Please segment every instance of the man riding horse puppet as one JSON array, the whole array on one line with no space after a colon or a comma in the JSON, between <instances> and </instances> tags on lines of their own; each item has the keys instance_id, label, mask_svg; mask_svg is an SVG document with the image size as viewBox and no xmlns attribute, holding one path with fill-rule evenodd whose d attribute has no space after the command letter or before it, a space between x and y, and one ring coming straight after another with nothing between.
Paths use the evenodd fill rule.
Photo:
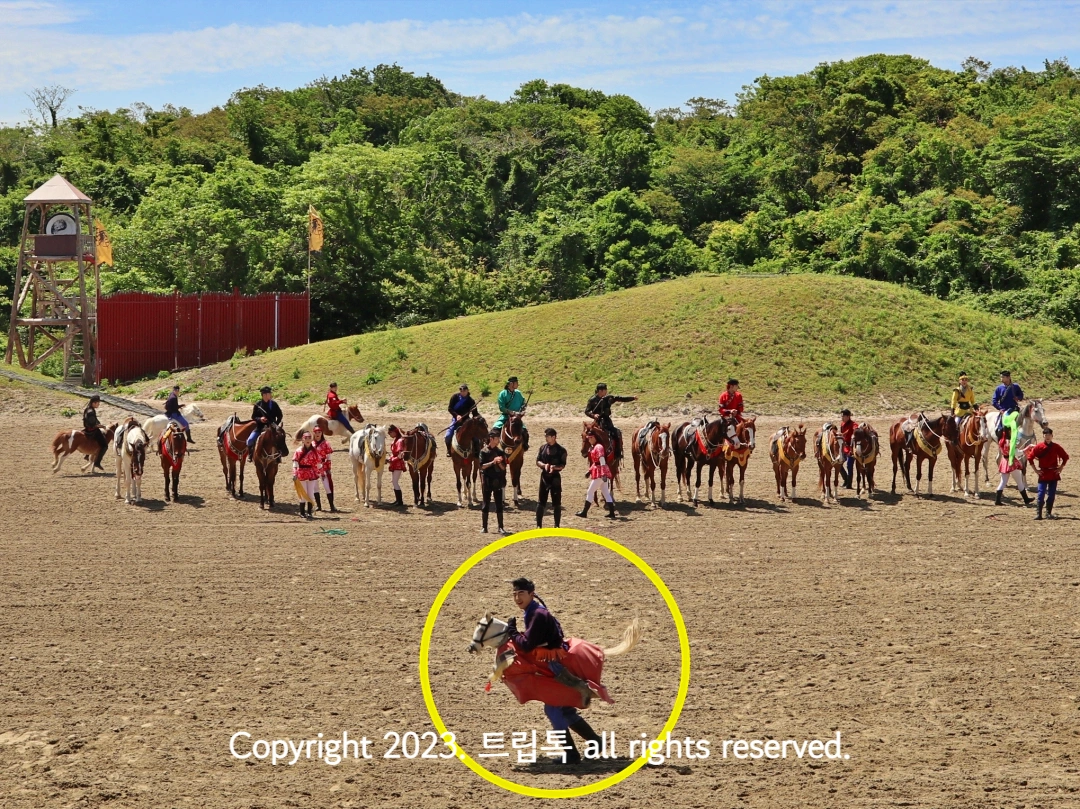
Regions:
<instances>
[{"instance_id":1,"label":"man riding horse puppet","mask_svg":"<svg viewBox=\"0 0 1080 809\"><path fill-rule=\"evenodd\" d=\"M621 431L614 425L611 416L611 406L616 403L624 403L636 401L638 397L630 396L616 396L608 394L608 386L604 383L599 383L596 387L594 396L586 403L585 414L593 419L603 428L610 438L615 451L615 457L620 460L623 456L623 444Z\"/></svg>"}]
</instances>

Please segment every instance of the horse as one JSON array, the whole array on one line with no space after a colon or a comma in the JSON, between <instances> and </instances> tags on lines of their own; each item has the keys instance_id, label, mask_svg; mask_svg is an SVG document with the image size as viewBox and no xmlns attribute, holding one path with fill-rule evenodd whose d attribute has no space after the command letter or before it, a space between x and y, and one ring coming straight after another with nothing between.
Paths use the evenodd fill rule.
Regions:
<instances>
[{"instance_id":1,"label":"horse","mask_svg":"<svg viewBox=\"0 0 1080 809\"><path fill-rule=\"evenodd\" d=\"M646 485L651 505L656 506L655 494L656 488L655 473L658 469L660 473L660 506L663 507L665 501L668 460L672 454L670 433L671 423L662 425L657 421L651 421L638 430L634 435L631 448L634 466L637 495L636 502L642 502L640 489L642 469L646 478Z\"/></svg>"},{"instance_id":2,"label":"horse","mask_svg":"<svg viewBox=\"0 0 1080 809\"><path fill-rule=\"evenodd\" d=\"M933 471L944 442L943 435L951 415L943 414L932 420L927 418L925 413L920 412L896 423L890 428L890 443L893 465L893 477L892 492L895 493L895 484L898 465L902 465L908 490L911 491L910 467L913 457L916 462L916 485L914 491L916 497L920 496L922 473L922 464L925 459L928 465L928 484L927 497L932 497ZM909 421L915 422L910 441L903 427Z\"/></svg>"},{"instance_id":3,"label":"horse","mask_svg":"<svg viewBox=\"0 0 1080 809\"><path fill-rule=\"evenodd\" d=\"M852 435L852 456L855 463L857 496L861 495L862 489L865 483L868 498L872 496L876 489L874 474L879 447L879 438L877 432L868 424L864 423L856 427Z\"/></svg>"},{"instance_id":4,"label":"horse","mask_svg":"<svg viewBox=\"0 0 1080 809\"><path fill-rule=\"evenodd\" d=\"M585 681L588 687L588 694L557 680L547 665L539 661L532 652L522 652L515 646L509 624L487 614L478 622L467 650L473 655L486 647L496 647L496 661L487 688L502 679L521 704L533 698L546 704L586 708L594 695L613 703L601 681L603 665L607 658L626 654L638 645L642 634L639 620L636 615L624 630L620 641L615 647L605 648L577 638L567 638L569 648L560 659L567 671Z\"/></svg>"},{"instance_id":5,"label":"horse","mask_svg":"<svg viewBox=\"0 0 1080 809\"><path fill-rule=\"evenodd\" d=\"M307 419L296 432L294 436L295 441L301 441L304 432L312 432L317 425L321 429L325 438L332 436L343 436L342 444L349 444L352 436L342 423L335 419L331 419L322 414L314 414ZM364 422L364 418L356 405L347 405L346 414L350 421L360 424Z\"/></svg>"},{"instance_id":6,"label":"horse","mask_svg":"<svg viewBox=\"0 0 1080 809\"><path fill-rule=\"evenodd\" d=\"M115 498L121 499L121 479L123 479L125 488L124 503L141 503L141 480L144 470L146 449L149 442L145 433L134 418L129 418L122 428L122 433L113 441L116 454L116 483Z\"/></svg>"},{"instance_id":7,"label":"horse","mask_svg":"<svg viewBox=\"0 0 1080 809\"><path fill-rule=\"evenodd\" d=\"M431 482L436 454L436 441L425 424L421 423L412 430L404 433L406 464L413 482L414 501L417 506L431 505Z\"/></svg>"},{"instance_id":8,"label":"horse","mask_svg":"<svg viewBox=\"0 0 1080 809\"><path fill-rule=\"evenodd\" d=\"M814 455L819 467L819 486L824 497L823 501L826 505L831 501L837 503L836 492L840 471L844 464L843 443L839 430L834 423L826 423L821 430L814 433Z\"/></svg>"},{"instance_id":9,"label":"horse","mask_svg":"<svg viewBox=\"0 0 1080 809\"><path fill-rule=\"evenodd\" d=\"M247 440L256 427L256 421L241 421L235 413L217 430L217 441L225 482L225 489L238 499L243 499L243 488L244 468L247 458ZM236 485L238 464L239 466L239 493L237 494Z\"/></svg>"},{"instance_id":10,"label":"horse","mask_svg":"<svg viewBox=\"0 0 1080 809\"><path fill-rule=\"evenodd\" d=\"M756 447L755 439L756 427L756 416L735 422L735 436L740 444L737 448L732 441L725 442L724 455L726 475L721 477L721 497L724 492L725 480L729 503L734 503L735 499L733 491L734 483L734 471L737 466L740 471L740 492L738 498L740 503L744 502L744 483L746 467L753 451Z\"/></svg>"},{"instance_id":11,"label":"horse","mask_svg":"<svg viewBox=\"0 0 1080 809\"><path fill-rule=\"evenodd\" d=\"M587 460L592 445L588 441L588 435L595 435L598 444L604 448L605 458L611 474L611 484L609 488L613 501L616 485L621 490L618 466L619 462L616 456L614 443L612 438L599 422L594 420L590 423L583 422L581 456ZM595 496L595 501L599 505L600 495L598 491Z\"/></svg>"},{"instance_id":12,"label":"horse","mask_svg":"<svg viewBox=\"0 0 1080 809\"><path fill-rule=\"evenodd\" d=\"M695 507L699 504L702 471L705 466L709 466L708 501L713 504L713 485L717 466L721 466L721 476L725 475L724 464L724 444L726 439L734 435L734 419L722 416L711 422L704 415L680 426L676 431L674 439L674 452L679 493L679 501L683 500L682 486L685 481L687 498L690 498L690 479L696 463L697 470L696 483L692 500Z\"/></svg>"},{"instance_id":13,"label":"horse","mask_svg":"<svg viewBox=\"0 0 1080 809\"><path fill-rule=\"evenodd\" d=\"M787 499L794 501L797 496L797 475L801 461L806 458L806 427L801 423L795 428L783 427L771 436L769 451L777 486L777 494L782 502ZM787 481L789 471L791 476L791 493L789 499Z\"/></svg>"},{"instance_id":14,"label":"horse","mask_svg":"<svg viewBox=\"0 0 1080 809\"><path fill-rule=\"evenodd\" d=\"M477 444L485 441L488 434L488 422L474 410L471 414L460 421L451 438L451 456L455 474L459 507L463 507L462 488L464 488L469 509L473 506L474 502L479 503L480 497L476 490L476 483L479 471ZM519 462L517 480L520 481L520 471L521 465Z\"/></svg>"},{"instance_id":15,"label":"horse","mask_svg":"<svg viewBox=\"0 0 1080 809\"><path fill-rule=\"evenodd\" d=\"M972 459L974 459L975 474L974 479L974 495L977 500L980 496L978 474L983 457L983 451L986 441L983 431L984 423L983 414L977 410L972 414L964 417L958 426L954 417L950 418L945 426L945 434L947 451L952 470L951 492L958 492L961 487L961 470L963 466L963 490L965 499L969 497L970 468Z\"/></svg>"},{"instance_id":16,"label":"horse","mask_svg":"<svg viewBox=\"0 0 1080 809\"><path fill-rule=\"evenodd\" d=\"M284 427L270 423L256 439L252 454L252 461L258 477L260 493L260 509L265 508L271 509L275 506L274 489L280 459L289 457L289 452Z\"/></svg>"},{"instance_id":17,"label":"horse","mask_svg":"<svg viewBox=\"0 0 1080 809\"><path fill-rule=\"evenodd\" d=\"M1017 457L1021 457L1022 463L1026 464L1026 458L1020 451L1036 443L1035 423L1044 428L1047 423L1042 400L1034 399L1026 402L1019 412L1019 432L1016 443ZM1001 455L998 443L1001 434L1000 425L1001 414L996 411L989 411L983 415L982 434L984 438L982 465L984 472L984 479L989 483L989 456L992 448L997 450L999 461Z\"/></svg>"},{"instance_id":18,"label":"horse","mask_svg":"<svg viewBox=\"0 0 1080 809\"><path fill-rule=\"evenodd\" d=\"M522 414L514 412L510 414L505 421L501 431L499 447L507 454L507 468L510 473L510 479L513 500L515 507L523 497L520 484L520 475L524 460L522 424Z\"/></svg>"},{"instance_id":19,"label":"horse","mask_svg":"<svg viewBox=\"0 0 1080 809\"><path fill-rule=\"evenodd\" d=\"M386 467L388 444L387 428L370 424L363 429L355 431L351 437L349 453L354 477L355 499L363 502L365 507L370 507L370 491L372 476L376 478L378 501L381 505L381 485L383 473Z\"/></svg>"},{"instance_id":20,"label":"horse","mask_svg":"<svg viewBox=\"0 0 1080 809\"><path fill-rule=\"evenodd\" d=\"M154 443L155 448L160 450L158 439L172 422L172 418L166 414L158 414L143 421L142 428L150 441ZM180 407L181 414L189 421L194 418L200 421L206 420L202 412L195 404L185 404Z\"/></svg>"},{"instance_id":21,"label":"horse","mask_svg":"<svg viewBox=\"0 0 1080 809\"><path fill-rule=\"evenodd\" d=\"M68 455L79 453L87 457L87 463L80 467L83 473L89 472L94 475L93 464L100 449L99 444L82 430L67 430L57 433L52 442L51 449L53 456L52 472L57 473ZM112 442L118 423L114 423L104 430L106 445Z\"/></svg>"},{"instance_id":22,"label":"horse","mask_svg":"<svg viewBox=\"0 0 1080 809\"><path fill-rule=\"evenodd\" d=\"M170 499L170 476L172 483L172 501L178 501L178 483L184 459L187 452L187 441L183 429L179 423L173 421L157 440L159 458L164 477L164 498L167 503Z\"/></svg>"}]
</instances>

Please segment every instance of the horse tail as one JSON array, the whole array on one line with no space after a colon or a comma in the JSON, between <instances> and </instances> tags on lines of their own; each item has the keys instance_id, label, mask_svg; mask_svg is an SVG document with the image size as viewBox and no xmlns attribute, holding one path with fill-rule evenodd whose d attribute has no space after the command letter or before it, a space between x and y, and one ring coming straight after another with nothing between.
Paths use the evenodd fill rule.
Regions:
<instances>
[{"instance_id":1,"label":"horse tail","mask_svg":"<svg viewBox=\"0 0 1080 809\"><path fill-rule=\"evenodd\" d=\"M623 632L622 640L614 647L602 649L606 657L617 656L627 653L637 645L641 638L641 629L639 616L635 614L633 619Z\"/></svg>"},{"instance_id":2,"label":"horse tail","mask_svg":"<svg viewBox=\"0 0 1080 809\"><path fill-rule=\"evenodd\" d=\"M306 425L306 421L304 426L303 426L295 433L294 438L295 441L300 441L302 438L305 431Z\"/></svg>"}]
</instances>

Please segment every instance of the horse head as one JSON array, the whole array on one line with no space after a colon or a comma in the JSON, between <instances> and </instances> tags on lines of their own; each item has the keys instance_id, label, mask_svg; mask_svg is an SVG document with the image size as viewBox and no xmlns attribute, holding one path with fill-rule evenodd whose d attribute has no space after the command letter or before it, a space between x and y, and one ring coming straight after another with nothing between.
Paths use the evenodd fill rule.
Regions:
<instances>
[{"instance_id":1,"label":"horse head","mask_svg":"<svg viewBox=\"0 0 1080 809\"><path fill-rule=\"evenodd\" d=\"M204 415L199 407L193 404L185 405L189 416L195 417L201 421L206 420Z\"/></svg>"},{"instance_id":2,"label":"horse head","mask_svg":"<svg viewBox=\"0 0 1080 809\"><path fill-rule=\"evenodd\" d=\"M581 453L582 457L588 457L588 453L591 447L588 440L590 434L595 436L598 444L606 447L608 442L608 438L605 430L595 421L589 423L583 421L583 428L581 436L582 442Z\"/></svg>"},{"instance_id":3,"label":"horse head","mask_svg":"<svg viewBox=\"0 0 1080 809\"><path fill-rule=\"evenodd\" d=\"M1047 425L1047 421L1044 409L1042 399L1035 399L1030 401L1028 406L1031 418L1039 424L1044 429Z\"/></svg>"},{"instance_id":4,"label":"horse head","mask_svg":"<svg viewBox=\"0 0 1080 809\"><path fill-rule=\"evenodd\" d=\"M744 443L748 445L751 450L756 449L756 420L757 416L747 419L740 423L737 429L737 434Z\"/></svg>"},{"instance_id":5,"label":"horse head","mask_svg":"<svg viewBox=\"0 0 1080 809\"><path fill-rule=\"evenodd\" d=\"M149 439L137 423L128 427L124 438L125 448L131 458L131 473L133 478L141 478L144 469L146 448Z\"/></svg>"},{"instance_id":6,"label":"horse head","mask_svg":"<svg viewBox=\"0 0 1080 809\"><path fill-rule=\"evenodd\" d=\"M364 418L361 412L357 406L353 405L347 405L346 414L349 419L358 423L364 423Z\"/></svg>"},{"instance_id":7,"label":"horse head","mask_svg":"<svg viewBox=\"0 0 1080 809\"><path fill-rule=\"evenodd\" d=\"M667 455L671 453L670 436L671 422L666 423L668 424L660 425L657 434L657 438L659 445L661 455Z\"/></svg>"},{"instance_id":8,"label":"horse head","mask_svg":"<svg viewBox=\"0 0 1080 809\"><path fill-rule=\"evenodd\" d=\"M368 452L378 460L384 457L386 452L387 434L386 428L381 428L376 425L372 424L365 431L366 435L365 440Z\"/></svg>"},{"instance_id":9,"label":"horse head","mask_svg":"<svg viewBox=\"0 0 1080 809\"><path fill-rule=\"evenodd\" d=\"M509 634L509 624L493 617L491 613L487 613L477 624L473 634L472 641L467 648L470 653L474 654L480 651L484 646L499 646L504 642Z\"/></svg>"},{"instance_id":10,"label":"horse head","mask_svg":"<svg viewBox=\"0 0 1080 809\"><path fill-rule=\"evenodd\" d=\"M806 426L801 423L793 430L789 434L792 452L801 460L806 458Z\"/></svg>"}]
</instances>

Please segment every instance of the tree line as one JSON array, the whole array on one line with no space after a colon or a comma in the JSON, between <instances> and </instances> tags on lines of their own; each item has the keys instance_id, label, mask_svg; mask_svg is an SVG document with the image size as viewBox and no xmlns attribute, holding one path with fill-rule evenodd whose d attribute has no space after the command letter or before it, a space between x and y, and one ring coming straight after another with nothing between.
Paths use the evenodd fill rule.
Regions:
<instances>
[{"instance_id":1,"label":"tree line","mask_svg":"<svg viewBox=\"0 0 1080 809\"><path fill-rule=\"evenodd\" d=\"M46 107L42 123L0 129L0 281L6 319L25 194L58 171L95 200L113 242L116 267L102 277L107 290L302 290L305 286L307 209L313 204L324 218L326 241L312 265L313 334L321 338L593 294L698 272L832 273L896 282L1002 314L1080 327L1080 73L1063 60L1047 61L1041 71L992 67L972 57L960 71L942 70L914 57L875 55L820 65L801 76L758 78L731 103L696 97L681 107L651 112L630 97L536 80L523 84L507 102L457 95L436 78L385 64L287 90L258 87L237 91L224 106L199 115L176 107L87 110L65 117Z\"/></svg>"}]
</instances>

